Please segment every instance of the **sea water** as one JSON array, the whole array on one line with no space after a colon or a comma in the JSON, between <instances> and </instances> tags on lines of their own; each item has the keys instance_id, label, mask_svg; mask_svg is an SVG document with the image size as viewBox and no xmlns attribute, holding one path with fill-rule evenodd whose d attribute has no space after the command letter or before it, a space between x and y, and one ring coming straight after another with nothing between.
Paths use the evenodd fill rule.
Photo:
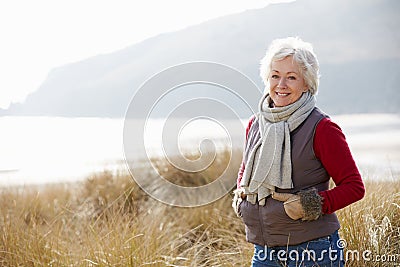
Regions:
<instances>
[{"instance_id":1,"label":"sea water","mask_svg":"<svg viewBox=\"0 0 400 267\"><path fill-rule=\"evenodd\" d=\"M125 162L123 132L125 119L95 118L31 117L0 117L0 185L40 184L44 183L76 181L83 179L92 173L105 170L116 171L128 171ZM393 179L399 176L400 168L400 116L395 114L355 114L349 115L333 116L332 119L340 125L345 135L356 162L367 179ZM244 140L244 131L247 120L231 120L219 121L204 119L190 120L178 119L174 123L159 119L151 119L145 123L146 128L137 130L138 135L130 137L145 147L146 154L136 155L140 157L162 156L166 153L165 147L171 143L176 143L176 153L201 150L202 141L207 140L211 141L214 149L223 149L242 148ZM169 133L165 133L166 122L179 128Z\"/></svg>"}]
</instances>

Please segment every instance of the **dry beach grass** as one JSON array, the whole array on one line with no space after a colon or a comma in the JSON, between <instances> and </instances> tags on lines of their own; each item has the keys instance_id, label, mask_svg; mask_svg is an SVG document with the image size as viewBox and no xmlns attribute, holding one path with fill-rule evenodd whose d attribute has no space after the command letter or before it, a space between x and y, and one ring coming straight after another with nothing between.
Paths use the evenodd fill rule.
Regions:
<instances>
[{"instance_id":1,"label":"dry beach grass","mask_svg":"<svg viewBox=\"0 0 400 267\"><path fill-rule=\"evenodd\" d=\"M245 242L244 227L240 218L236 217L230 205L231 196L227 195L218 201L199 208L178 208L165 205L147 196L127 174L104 172L92 176L78 184L60 184L35 187L2 188L0 194L0 266L248 266L252 255L252 245ZM398 176L389 181L366 182L367 194L363 200L338 212L342 226L341 235L347 242L347 250L371 251L370 259L380 254L380 261L364 261L360 255L360 260L350 260L347 266L394 266L400 262L400 181ZM188 174L174 171L174 175L181 183ZM389 262L389 255L397 255L396 262ZM209 181L203 172L200 182ZM384 254L386 262L382 262ZM193 174L189 178L196 178Z\"/></svg>"}]
</instances>

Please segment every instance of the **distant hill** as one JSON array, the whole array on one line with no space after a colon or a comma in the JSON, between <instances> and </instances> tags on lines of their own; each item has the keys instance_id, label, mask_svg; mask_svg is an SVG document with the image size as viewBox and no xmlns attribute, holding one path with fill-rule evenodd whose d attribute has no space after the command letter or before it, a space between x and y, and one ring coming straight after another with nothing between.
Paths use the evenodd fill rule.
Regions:
<instances>
[{"instance_id":1,"label":"distant hill","mask_svg":"<svg viewBox=\"0 0 400 267\"><path fill-rule=\"evenodd\" d=\"M151 76L167 67L189 61L213 61L231 66L246 74L261 88L263 88L261 80L258 75L259 62L271 40L279 37L298 36L313 44L320 61L322 75L317 104L325 111L331 114L371 112L383 112L400 113L400 15L400 0L324 0L299 0L295 2L270 5L262 9L251 10L238 14L223 17L178 31L159 35L110 54L100 55L53 69L37 91L29 95L24 103L11 105L8 110L0 110L0 115L24 115L118 117L123 117L131 98L142 83Z\"/></svg>"}]
</instances>

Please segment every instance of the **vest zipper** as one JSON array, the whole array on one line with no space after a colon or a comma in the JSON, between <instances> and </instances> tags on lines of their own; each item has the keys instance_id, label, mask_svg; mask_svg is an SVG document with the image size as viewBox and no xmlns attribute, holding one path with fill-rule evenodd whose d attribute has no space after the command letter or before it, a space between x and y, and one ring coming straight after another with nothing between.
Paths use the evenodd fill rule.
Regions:
<instances>
[{"instance_id":1,"label":"vest zipper","mask_svg":"<svg viewBox=\"0 0 400 267\"><path fill-rule=\"evenodd\" d=\"M268 245L267 244L264 238L263 227L262 217L260 213L261 213L261 207L257 202L258 208L258 217L260 225L260 229L262 236L262 238L264 246ZM267 200L268 199L264 200L267 201ZM265 204L266 206L266 203Z\"/></svg>"}]
</instances>

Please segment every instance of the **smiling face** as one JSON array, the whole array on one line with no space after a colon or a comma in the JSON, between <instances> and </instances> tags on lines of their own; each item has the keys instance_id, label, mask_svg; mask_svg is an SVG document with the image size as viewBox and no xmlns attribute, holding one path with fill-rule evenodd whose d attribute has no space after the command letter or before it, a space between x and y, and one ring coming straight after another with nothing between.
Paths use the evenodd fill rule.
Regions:
<instances>
[{"instance_id":1,"label":"smiling face","mask_svg":"<svg viewBox=\"0 0 400 267\"><path fill-rule=\"evenodd\" d=\"M301 97L302 93L307 91L308 89L303 77L300 72L298 64L294 61L292 56L289 56L281 60L272 61L271 68L271 72L269 78L270 90L269 88L270 95L276 107L281 107L289 105L297 101Z\"/></svg>"}]
</instances>

